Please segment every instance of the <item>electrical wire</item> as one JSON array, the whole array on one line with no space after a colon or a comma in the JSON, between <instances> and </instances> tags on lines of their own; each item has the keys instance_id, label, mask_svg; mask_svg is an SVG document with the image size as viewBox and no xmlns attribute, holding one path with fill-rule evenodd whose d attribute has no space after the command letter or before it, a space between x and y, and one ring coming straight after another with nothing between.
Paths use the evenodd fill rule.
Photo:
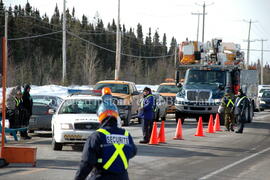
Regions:
<instances>
[{"instance_id":1,"label":"electrical wire","mask_svg":"<svg viewBox=\"0 0 270 180\"><path fill-rule=\"evenodd\" d=\"M76 34L69 31L67 31L67 33L73 36L78 38L79 39L92 45L99 48L107 51L112 53L116 53L116 51L103 47L98 45L83 38L82 38ZM137 58L146 59L153 59L162 58L171 57L175 55L175 54L166 55L162 56L139 56L133 55L122 53L121 54L121 55L129 57Z\"/></svg>"},{"instance_id":2,"label":"electrical wire","mask_svg":"<svg viewBox=\"0 0 270 180\"><path fill-rule=\"evenodd\" d=\"M56 31L58 32L54 32L43 34L32 36L25 37L15 38L8 39L9 41L22 40L30 39L42 37L51 35L63 32L61 31Z\"/></svg>"}]
</instances>

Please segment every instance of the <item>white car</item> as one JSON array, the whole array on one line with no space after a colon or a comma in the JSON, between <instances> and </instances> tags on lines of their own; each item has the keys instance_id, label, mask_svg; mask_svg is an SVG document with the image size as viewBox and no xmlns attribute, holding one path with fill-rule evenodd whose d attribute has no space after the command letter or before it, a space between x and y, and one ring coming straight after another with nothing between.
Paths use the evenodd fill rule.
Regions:
<instances>
[{"instance_id":1,"label":"white car","mask_svg":"<svg viewBox=\"0 0 270 180\"><path fill-rule=\"evenodd\" d=\"M99 127L99 123L98 118L96 113L98 108L101 103L101 96L79 95L71 95L63 100L63 101L53 116L51 125L52 133L52 146L53 150L62 150L63 145L72 144L84 144L89 135L93 132Z\"/></svg>"}]
</instances>

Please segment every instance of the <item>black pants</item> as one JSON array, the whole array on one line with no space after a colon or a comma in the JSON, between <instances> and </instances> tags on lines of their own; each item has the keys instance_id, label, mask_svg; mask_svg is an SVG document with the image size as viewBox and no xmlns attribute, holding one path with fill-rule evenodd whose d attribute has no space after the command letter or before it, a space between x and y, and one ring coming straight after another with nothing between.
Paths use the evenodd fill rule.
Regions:
<instances>
[{"instance_id":1,"label":"black pants","mask_svg":"<svg viewBox=\"0 0 270 180\"><path fill-rule=\"evenodd\" d=\"M243 116L242 118L239 114L237 117L237 131L242 133L243 132L245 121Z\"/></svg>"},{"instance_id":2,"label":"black pants","mask_svg":"<svg viewBox=\"0 0 270 180\"><path fill-rule=\"evenodd\" d=\"M142 129L143 133L143 140L147 141L148 142L149 142L152 130L153 124L153 119L144 119L143 121L143 125Z\"/></svg>"}]
</instances>

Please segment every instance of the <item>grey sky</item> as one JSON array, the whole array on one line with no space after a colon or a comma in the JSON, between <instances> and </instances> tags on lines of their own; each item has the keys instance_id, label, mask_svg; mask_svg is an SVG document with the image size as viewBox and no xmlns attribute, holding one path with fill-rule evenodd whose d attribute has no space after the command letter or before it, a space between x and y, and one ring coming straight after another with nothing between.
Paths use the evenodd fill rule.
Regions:
<instances>
[{"instance_id":1,"label":"grey sky","mask_svg":"<svg viewBox=\"0 0 270 180\"><path fill-rule=\"evenodd\" d=\"M169 44L172 36L176 37L178 42L184 41L187 36L191 40L196 40L197 24L197 16L191 15L191 12L202 12L202 7L195 4L203 4L203 0L153 0L121 0L121 23L123 23L128 27L136 28L138 23L142 24L144 35L148 32L148 28L152 27L152 35L157 29L161 37L166 32ZM243 22L243 19L257 21L257 23L252 24L251 39L268 39L269 41L264 42L264 49L270 50L270 26L268 17L270 16L270 0L206 0L205 3L208 4L215 3L206 7L205 41L212 39L210 38L221 37L226 42L233 42L240 43L243 49L247 49L247 43L242 41L248 37L248 23ZM81 19L83 13L92 21L97 11L104 21L105 25L113 19L117 17L117 4L118 0L67 0L67 6L70 10L75 6L75 15ZM32 6L39 9L42 15L45 13L50 16L52 15L56 4L57 4L61 13L63 8L63 0L28 0L29 1ZM6 6L18 4L25 5L27 0L4 0ZM261 52L251 52L250 56L252 63L261 57ZM251 49L261 49L261 42L251 42ZM264 61L270 63L270 52L264 52ZM201 41L202 26L200 26L200 31L199 38ZM200 21L202 25L202 16Z\"/></svg>"}]
</instances>

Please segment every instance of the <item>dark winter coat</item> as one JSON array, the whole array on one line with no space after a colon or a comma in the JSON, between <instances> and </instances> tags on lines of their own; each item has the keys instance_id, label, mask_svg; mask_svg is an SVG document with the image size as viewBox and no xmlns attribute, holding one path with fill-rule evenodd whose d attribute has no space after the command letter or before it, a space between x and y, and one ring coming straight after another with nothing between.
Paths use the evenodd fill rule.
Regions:
<instances>
[{"instance_id":1,"label":"dark winter coat","mask_svg":"<svg viewBox=\"0 0 270 180\"><path fill-rule=\"evenodd\" d=\"M75 176L75 180L86 180L84 179L93 180L111 180L115 179L120 180L128 180L128 173L126 169L123 173L121 173L117 174L108 172L109 171L104 170L100 164L98 164L98 159L101 158L102 151L102 147L101 146L104 139L104 134L101 134L103 133L95 131L97 132L95 132L89 136L84 146L82 157L78 171L77 171ZM121 128L118 128L117 125L116 121L112 121L114 122L111 124L106 125L102 128L106 130L112 134L124 134L125 130ZM137 153L137 149L130 134L129 135L129 142L128 146L132 147L131 148L131 151L129 155L130 158L134 157Z\"/></svg>"},{"instance_id":2,"label":"dark winter coat","mask_svg":"<svg viewBox=\"0 0 270 180\"><path fill-rule=\"evenodd\" d=\"M29 118L32 114L33 101L32 99L28 91L27 92L27 88L28 88L30 87L26 87L25 89L24 87L23 98L22 96L23 102L23 106L27 111L29 115Z\"/></svg>"},{"instance_id":3,"label":"dark winter coat","mask_svg":"<svg viewBox=\"0 0 270 180\"><path fill-rule=\"evenodd\" d=\"M245 112L247 109L249 105L249 101L245 94L241 94L243 95L239 95L236 99L235 104L235 109L234 114L239 117L238 120L238 121L243 122L243 123L247 121L246 117Z\"/></svg>"}]
</instances>

